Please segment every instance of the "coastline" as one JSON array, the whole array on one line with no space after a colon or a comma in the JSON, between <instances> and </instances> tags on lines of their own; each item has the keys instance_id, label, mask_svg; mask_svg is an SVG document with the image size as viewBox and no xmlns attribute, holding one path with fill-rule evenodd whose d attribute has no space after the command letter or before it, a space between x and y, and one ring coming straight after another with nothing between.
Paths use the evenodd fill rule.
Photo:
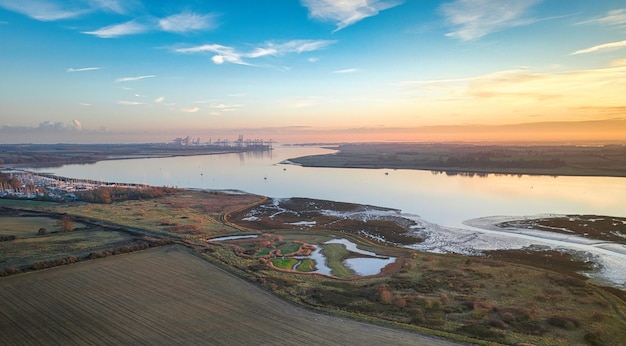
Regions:
<instances>
[{"instance_id":1,"label":"coastline","mask_svg":"<svg viewBox=\"0 0 626 346\"><path fill-rule=\"evenodd\" d=\"M502 222L537 218L563 216L554 214L544 214L532 216L493 216L467 220L463 223L470 228L465 231L474 233L475 237L467 246L484 251L489 250L496 250L519 249L535 245L541 246L552 250L569 252L575 256L594 262L598 266L596 270L580 273L594 280L626 291L626 270L624 270L624 264L626 260L626 245L607 241L586 238L572 234L571 235L532 229L508 227L502 229L496 225ZM508 241L504 243L498 242L500 247L493 247L493 240L501 237L506 237Z\"/></svg>"}]
</instances>

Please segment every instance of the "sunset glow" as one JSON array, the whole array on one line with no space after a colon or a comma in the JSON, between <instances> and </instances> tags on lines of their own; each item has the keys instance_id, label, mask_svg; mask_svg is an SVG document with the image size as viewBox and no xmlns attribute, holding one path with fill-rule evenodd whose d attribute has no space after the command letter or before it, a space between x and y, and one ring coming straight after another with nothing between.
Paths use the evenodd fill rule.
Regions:
<instances>
[{"instance_id":1,"label":"sunset glow","mask_svg":"<svg viewBox=\"0 0 626 346\"><path fill-rule=\"evenodd\" d=\"M530 0L519 2L500 0L458 0L430 1L372 0L331 1L327 0L176 2L166 4L145 0L120 1L0 0L0 32L2 47L0 65L0 143L111 142L165 141L188 135L203 139L236 138L238 134L284 142L394 141L536 141L626 143L626 8L620 0L585 1Z\"/></svg>"}]
</instances>

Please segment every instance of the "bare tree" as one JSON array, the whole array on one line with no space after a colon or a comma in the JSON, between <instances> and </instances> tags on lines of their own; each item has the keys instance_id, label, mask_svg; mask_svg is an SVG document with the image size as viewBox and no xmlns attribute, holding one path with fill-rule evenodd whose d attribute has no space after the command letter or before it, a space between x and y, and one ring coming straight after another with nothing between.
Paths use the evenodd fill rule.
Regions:
<instances>
[{"instance_id":1,"label":"bare tree","mask_svg":"<svg viewBox=\"0 0 626 346\"><path fill-rule=\"evenodd\" d=\"M69 232L73 231L74 227L74 222L70 216L64 215L58 222L58 227L62 230L60 231Z\"/></svg>"}]
</instances>

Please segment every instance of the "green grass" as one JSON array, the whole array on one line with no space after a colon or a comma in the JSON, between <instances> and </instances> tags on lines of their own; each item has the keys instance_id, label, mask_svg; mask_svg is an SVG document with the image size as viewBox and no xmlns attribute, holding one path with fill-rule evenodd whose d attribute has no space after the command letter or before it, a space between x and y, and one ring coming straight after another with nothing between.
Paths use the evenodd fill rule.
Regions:
<instances>
[{"instance_id":1,"label":"green grass","mask_svg":"<svg viewBox=\"0 0 626 346\"><path fill-rule=\"evenodd\" d=\"M326 257L328 267L331 268L331 273L338 277L347 277L355 275L355 272L343 265L343 261L350 252L346 248L343 244L323 244L323 253Z\"/></svg>"},{"instance_id":2,"label":"green grass","mask_svg":"<svg viewBox=\"0 0 626 346\"><path fill-rule=\"evenodd\" d=\"M290 258L286 258L284 259L275 259L271 260L272 264L278 268L288 270L292 270L294 265L299 262L298 261L297 259Z\"/></svg>"},{"instance_id":3,"label":"green grass","mask_svg":"<svg viewBox=\"0 0 626 346\"><path fill-rule=\"evenodd\" d=\"M282 254L288 254L296 252L300 248L300 244L292 243L291 244L287 244L283 246L280 247Z\"/></svg>"},{"instance_id":4,"label":"green grass","mask_svg":"<svg viewBox=\"0 0 626 346\"><path fill-rule=\"evenodd\" d=\"M25 208L27 209L32 208L36 208L52 206L58 205L58 202L35 201L31 200L26 200L6 199L0 198L0 206L15 208Z\"/></svg>"},{"instance_id":5,"label":"green grass","mask_svg":"<svg viewBox=\"0 0 626 346\"><path fill-rule=\"evenodd\" d=\"M303 259L300 264L296 267L296 270L303 272L310 272L314 271L315 267L315 264L313 260L309 259Z\"/></svg>"}]
</instances>

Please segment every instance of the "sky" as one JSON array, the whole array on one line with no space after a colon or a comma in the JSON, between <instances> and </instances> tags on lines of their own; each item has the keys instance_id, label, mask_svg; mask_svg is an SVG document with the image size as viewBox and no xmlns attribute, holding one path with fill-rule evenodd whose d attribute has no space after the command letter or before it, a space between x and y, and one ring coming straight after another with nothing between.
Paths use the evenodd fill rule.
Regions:
<instances>
[{"instance_id":1,"label":"sky","mask_svg":"<svg viewBox=\"0 0 626 346\"><path fill-rule=\"evenodd\" d=\"M622 0L289 0L223 1L189 0L172 1L122 0L0 0L0 143L63 143L166 142L177 137L198 137L204 142L221 138L235 139L239 135L286 143L362 141L493 141L626 142L626 3Z\"/></svg>"}]
</instances>

